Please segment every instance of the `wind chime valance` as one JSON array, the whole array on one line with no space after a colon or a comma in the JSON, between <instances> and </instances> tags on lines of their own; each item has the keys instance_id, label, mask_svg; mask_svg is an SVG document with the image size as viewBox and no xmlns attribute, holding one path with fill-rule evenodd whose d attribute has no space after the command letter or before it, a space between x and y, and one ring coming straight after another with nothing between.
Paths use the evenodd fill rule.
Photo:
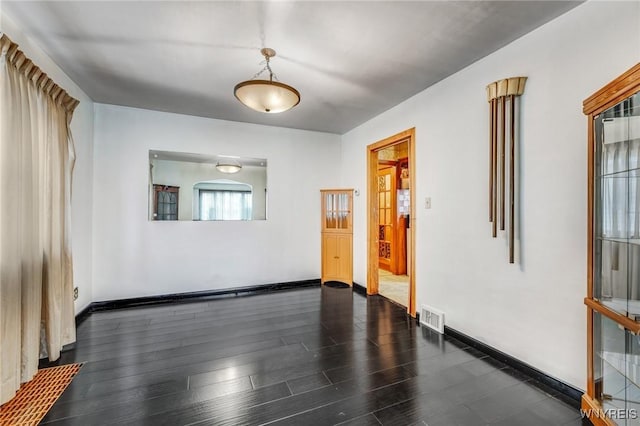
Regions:
<instances>
[{"instance_id":1,"label":"wind chime valance","mask_svg":"<svg viewBox=\"0 0 640 426\"><path fill-rule=\"evenodd\" d=\"M490 105L489 124L489 131L490 140L489 147L490 153L489 176L489 219L492 224L492 236L496 239L498 223L500 223L500 230L505 231L506 201L506 183L509 182L509 209L508 216L509 262L514 263L515 227L516 179L515 168L517 163L516 152L516 135L519 128L516 105L518 97L523 94L527 77L512 77L491 83L486 87L488 101ZM505 175L507 161L509 169L509 177ZM509 133L509 145L505 142ZM498 198L500 205L498 209Z\"/></svg>"},{"instance_id":2,"label":"wind chime valance","mask_svg":"<svg viewBox=\"0 0 640 426\"><path fill-rule=\"evenodd\" d=\"M25 55L19 48L19 46L15 43L5 34L0 33L0 54L6 57L7 62L14 66L15 68L45 94L50 97L52 101L61 106L69 113L72 113L79 103L79 101L68 94L63 88L58 85L45 73L29 59ZM70 121L71 114L68 115Z\"/></svg>"}]
</instances>

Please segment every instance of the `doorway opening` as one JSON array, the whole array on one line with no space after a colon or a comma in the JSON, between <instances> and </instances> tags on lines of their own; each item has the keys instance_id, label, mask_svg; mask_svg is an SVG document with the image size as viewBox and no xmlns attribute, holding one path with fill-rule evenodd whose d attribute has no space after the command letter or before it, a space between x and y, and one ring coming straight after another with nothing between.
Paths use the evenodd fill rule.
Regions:
<instances>
[{"instance_id":1,"label":"doorway opening","mask_svg":"<svg viewBox=\"0 0 640 426\"><path fill-rule=\"evenodd\" d=\"M416 313L415 298L415 129L413 128L367 146L368 164L368 261L367 294L380 294L407 308L407 312L414 317Z\"/></svg>"}]
</instances>

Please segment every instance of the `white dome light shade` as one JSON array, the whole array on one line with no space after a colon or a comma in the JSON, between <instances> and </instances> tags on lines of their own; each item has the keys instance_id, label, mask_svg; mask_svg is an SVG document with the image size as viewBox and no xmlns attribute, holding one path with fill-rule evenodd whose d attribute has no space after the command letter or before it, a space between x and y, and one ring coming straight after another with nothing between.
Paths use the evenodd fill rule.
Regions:
<instances>
[{"instance_id":1,"label":"white dome light shade","mask_svg":"<svg viewBox=\"0 0 640 426\"><path fill-rule=\"evenodd\" d=\"M300 93L292 87L278 81L273 72L270 65L270 59L276 56L275 50L266 47L259 50L265 59L266 66L250 80L244 81L236 85L234 89L234 95L244 105L258 112L271 113L278 113L286 111L296 106L300 101ZM269 75L269 80L261 80L256 78L267 70Z\"/></svg>"},{"instance_id":2,"label":"white dome light shade","mask_svg":"<svg viewBox=\"0 0 640 426\"><path fill-rule=\"evenodd\" d=\"M300 101L300 95L298 91L290 86L276 81L262 80L250 80L239 83L235 86L234 93L237 99L246 106L256 111L268 113L278 113L286 111L296 106Z\"/></svg>"},{"instance_id":3,"label":"white dome light shade","mask_svg":"<svg viewBox=\"0 0 640 426\"><path fill-rule=\"evenodd\" d=\"M224 163L219 163L216 165L216 169L221 172L231 174L236 173L240 171L242 167L240 164Z\"/></svg>"}]
</instances>

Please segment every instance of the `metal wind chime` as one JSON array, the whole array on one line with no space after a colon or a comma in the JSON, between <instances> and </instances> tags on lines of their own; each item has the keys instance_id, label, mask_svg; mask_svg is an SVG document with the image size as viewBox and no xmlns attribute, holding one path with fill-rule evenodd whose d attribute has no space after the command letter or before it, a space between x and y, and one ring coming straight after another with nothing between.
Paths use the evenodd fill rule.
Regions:
<instances>
[{"instance_id":1,"label":"metal wind chime","mask_svg":"<svg viewBox=\"0 0 640 426\"><path fill-rule=\"evenodd\" d=\"M490 144L489 193L489 219L492 224L492 235L495 239L497 235L498 222L501 230L505 231L506 201L506 182L509 181L509 207L508 215L509 262L514 264L515 196L515 170L516 160L515 156L516 136L516 131L519 127L516 114L517 97L523 94L527 77L514 77L500 80L487 85L487 95L490 108L489 120L490 124ZM507 147L507 131L509 135L509 143ZM505 176L507 164L509 176Z\"/></svg>"}]
</instances>

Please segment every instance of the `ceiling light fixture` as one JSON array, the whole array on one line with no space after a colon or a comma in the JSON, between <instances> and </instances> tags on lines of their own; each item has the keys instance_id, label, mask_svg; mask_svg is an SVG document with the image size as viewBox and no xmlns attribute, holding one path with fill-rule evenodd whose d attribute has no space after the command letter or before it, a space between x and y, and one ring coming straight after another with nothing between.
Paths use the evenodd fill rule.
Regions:
<instances>
[{"instance_id":1,"label":"ceiling light fixture","mask_svg":"<svg viewBox=\"0 0 640 426\"><path fill-rule=\"evenodd\" d=\"M294 88L278 81L270 66L270 59L276 55L275 50L268 48L263 48L260 52L265 58L267 65L250 80L244 81L236 85L234 89L234 94L238 100L246 106L256 111L268 113L277 113L286 111L296 106L300 101L300 93ZM264 80L256 79L265 71L269 71L269 80Z\"/></svg>"},{"instance_id":2,"label":"ceiling light fixture","mask_svg":"<svg viewBox=\"0 0 640 426\"><path fill-rule=\"evenodd\" d=\"M224 163L218 162L216 165L216 169L221 172L224 173L231 174L239 172L242 168L241 163L225 162Z\"/></svg>"}]
</instances>

